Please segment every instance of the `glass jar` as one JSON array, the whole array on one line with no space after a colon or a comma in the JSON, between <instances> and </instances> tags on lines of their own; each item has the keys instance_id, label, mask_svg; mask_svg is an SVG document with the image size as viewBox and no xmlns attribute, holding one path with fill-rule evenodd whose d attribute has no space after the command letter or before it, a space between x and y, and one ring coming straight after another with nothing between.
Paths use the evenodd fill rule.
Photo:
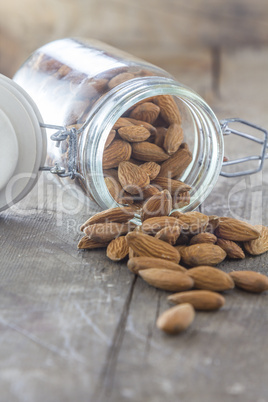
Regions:
<instances>
[{"instance_id":1,"label":"glass jar","mask_svg":"<svg viewBox=\"0 0 268 402\"><path fill-rule=\"evenodd\" d=\"M47 154L45 166L40 166L40 170L49 170L60 177L63 184L72 182L72 186L105 209L119 205L108 191L103 172L103 157L108 137L116 122L137 104L162 96L173 97L180 112L184 140L192 155L191 162L178 179L190 186L190 200L179 209L184 212L194 209L205 200L213 188L221 171L223 158L223 134L221 125L212 110L198 94L178 82L163 70L100 42L68 38L49 43L34 52L14 76L14 81L27 92L37 106L45 123L40 125L47 129ZM58 130L51 135L50 129Z\"/></svg>"}]
</instances>

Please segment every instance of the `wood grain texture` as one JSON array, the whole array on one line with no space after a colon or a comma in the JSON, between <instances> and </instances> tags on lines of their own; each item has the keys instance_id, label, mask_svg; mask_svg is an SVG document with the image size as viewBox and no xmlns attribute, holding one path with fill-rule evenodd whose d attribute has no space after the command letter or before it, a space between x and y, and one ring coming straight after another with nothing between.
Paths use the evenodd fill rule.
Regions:
<instances>
[{"instance_id":1,"label":"wood grain texture","mask_svg":"<svg viewBox=\"0 0 268 402\"><path fill-rule=\"evenodd\" d=\"M125 262L113 263L106 258L104 250L88 251L77 250L76 245L81 236L78 229L88 216L88 208L64 194L64 213L60 208L61 190L50 182L46 186L41 178L38 186L16 207L0 214L0 341L0 376L1 400L11 402L15 401L40 402L55 401L110 402L133 401L160 402L165 401L198 402L267 401L268 351L268 294L254 295L238 290L226 293L226 305L218 312L197 314L196 320L188 331L176 337L169 337L155 328L156 317L168 307L166 299L168 293L151 287L128 271ZM250 49L222 52L219 94L212 89L212 72L209 60L198 63L199 55L192 55L196 62L181 66L173 59L162 61L176 78L198 90L209 102L220 118L239 115L267 127L267 72L268 48ZM266 162L265 171L254 176L240 179L220 178L214 190L201 208L206 213L232 216L268 225L267 201L268 197L268 166ZM225 261L220 266L227 272L233 269L251 269L268 274L267 254L233 262ZM246 145L234 138L233 145L228 147L228 152L238 149L246 153ZM75 212L68 213L67 206Z\"/></svg>"}]
</instances>

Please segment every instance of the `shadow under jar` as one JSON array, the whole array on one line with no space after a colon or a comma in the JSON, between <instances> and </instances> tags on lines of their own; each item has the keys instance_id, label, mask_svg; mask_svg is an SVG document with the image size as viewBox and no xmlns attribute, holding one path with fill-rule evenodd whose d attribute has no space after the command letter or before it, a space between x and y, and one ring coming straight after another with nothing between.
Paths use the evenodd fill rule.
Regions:
<instances>
[{"instance_id":1,"label":"shadow under jar","mask_svg":"<svg viewBox=\"0 0 268 402\"><path fill-rule=\"evenodd\" d=\"M162 189L168 189L173 195L173 208L185 212L194 209L205 200L213 188L221 171L223 156L223 138L220 125L212 110L198 94L178 82L163 70L100 42L68 38L52 42L42 47L32 54L15 75L14 79L31 97L37 105L45 123L74 129L75 143L70 153L70 136L57 137L57 143L50 138L51 133L47 130L48 141L46 165L52 169L59 166L58 175L63 184L71 184L76 191L85 194L103 209L114 207L120 203L132 205L138 209L150 194ZM140 189L136 190L118 178L118 170L126 160L133 165L127 166L135 177L136 171L148 172L148 162L154 162L153 166L160 171L157 176L150 179Z\"/></svg>"}]
</instances>

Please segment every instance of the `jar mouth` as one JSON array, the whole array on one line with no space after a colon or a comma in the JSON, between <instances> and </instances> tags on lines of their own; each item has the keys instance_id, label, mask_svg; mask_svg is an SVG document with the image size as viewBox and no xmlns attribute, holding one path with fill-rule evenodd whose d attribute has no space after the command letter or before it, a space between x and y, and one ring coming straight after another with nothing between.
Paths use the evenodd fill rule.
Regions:
<instances>
[{"instance_id":1,"label":"jar mouth","mask_svg":"<svg viewBox=\"0 0 268 402\"><path fill-rule=\"evenodd\" d=\"M213 111L199 95L189 88L172 79L155 76L135 78L121 84L106 94L97 102L87 118L87 124L80 141L81 169L86 181L86 186L94 200L103 209L120 206L111 196L106 186L104 178L102 164L104 148L107 138L116 121L131 107L140 101L160 95L171 95L177 98L182 116L186 116L183 124L187 125L192 145L193 160L181 176L180 180L191 186L190 195L190 204L178 209L178 211L185 212L196 209L209 195L215 185L221 170L224 151L223 138L220 124Z\"/></svg>"}]
</instances>

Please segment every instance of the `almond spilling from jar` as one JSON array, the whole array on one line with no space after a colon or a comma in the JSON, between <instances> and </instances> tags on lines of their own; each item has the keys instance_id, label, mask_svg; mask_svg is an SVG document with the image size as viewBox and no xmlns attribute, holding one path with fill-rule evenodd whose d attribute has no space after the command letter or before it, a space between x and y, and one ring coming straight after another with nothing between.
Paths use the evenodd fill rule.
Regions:
<instances>
[{"instance_id":1,"label":"almond spilling from jar","mask_svg":"<svg viewBox=\"0 0 268 402\"><path fill-rule=\"evenodd\" d=\"M267 251L268 251L268 228L264 226L260 225L255 225L254 228L260 232L260 237L256 239L245 242L244 243L245 250L250 254L253 255L258 255L262 254Z\"/></svg>"},{"instance_id":2,"label":"almond spilling from jar","mask_svg":"<svg viewBox=\"0 0 268 402\"><path fill-rule=\"evenodd\" d=\"M234 259L244 259L245 257L245 255L242 249L239 245L234 242L230 240L226 240L224 239L218 238L216 244L220 247L226 252L228 257Z\"/></svg>"},{"instance_id":3,"label":"almond spilling from jar","mask_svg":"<svg viewBox=\"0 0 268 402\"><path fill-rule=\"evenodd\" d=\"M265 291L268 290L268 277L260 273L253 271L234 271L229 273L230 276L233 280L236 286L240 288L249 292L256 293L260 293Z\"/></svg>"},{"instance_id":4,"label":"almond spilling from jar","mask_svg":"<svg viewBox=\"0 0 268 402\"><path fill-rule=\"evenodd\" d=\"M88 226L84 229L84 233L91 239L98 242L108 242L112 240L116 237L127 234L132 227L133 229L133 225L125 223L109 222L105 223L98 223Z\"/></svg>"},{"instance_id":5,"label":"almond spilling from jar","mask_svg":"<svg viewBox=\"0 0 268 402\"><path fill-rule=\"evenodd\" d=\"M260 237L261 233L257 228L252 225L240 220L232 218L226 218L221 218L218 226L215 231L216 236L227 240L238 241L247 241L256 239Z\"/></svg>"},{"instance_id":6,"label":"almond spilling from jar","mask_svg":"<svg viewBox=\"0 0 268 402\"><path fill-rule=\"evenodd\" d=\"M198 267L192 268L187 271L187 275L189 275L194 281L194 287L198 289L215 291L218 292L223 291L230 290L234 288L234 282L231 276L220 270L209 266L200 266Z\"/></svg>"},{"instance_id":7,"label":"almond spilling from jar","mask_svg":"<svg viewBox=\"0 0 268 402\"><path fill-rule=\"evenodd\" d=\"M125 236L121 236L111 241L108 246L106 252L107 257L113 261L120 261L125 258L128 254L129 253L129 249Z\"/></svg>"},{"instance_id":8,"label":"almond spilling from jar","mask_svg":"<svg viewBox=\"0 0 268 402\"><path fill-rule=\"evenodd\" d=\"M127 265L131 272L136 273L137 273L141 270L153 268L156 269L168 269L181 272L186 272L187 270L179 264L159 258L147 257L134 257L130 259L129 260L127 264Z\"/></svg>"},{"instance_id":9,"label":"almond spilling from jar","mask_svg":"<svg viewBox=\"0 0 268 402\"><path fill-rule=\"evenodd\" d=\"M147 202L143 205L141 217L141 220L144 221L149 218L161 216L167 216L171 212L172 206L172 199L170 193L166 190L163 191L158 193L149 198Z\"/></svg>"},{"instance_id":10,"label":"almond spilling from jar","mask_svg":"<svg viewBox=\"0 0 268 402\"><path fill-rule=\"evenodd\" d=\"M191 304L185 303L180 305L172 307L161 314L158 318L156 324L158 328L167 333L174 335L179 333L187 329L191 325L194 320L195 316L195 312Z\"/></svg>"},{"instance_id":11,"label":"almond spilling from jar","mask_svg":"<svg viewBox=\"0 0 268 402\"><path fill-rule=\"evenodd\" d=\"M81 231L84 231L85 228L96 223L102 223L110 221L110 222L125 223L132 219L134 217L134 213L132 208L130 207L114 207L116 208L111 208L101 212L97 213L88 219L80 228Z\"/></svg>"},{"instance_id":12,"label":"almond spilling from jar","mask_svg":"<svg viewBox=\"0 0 268 402\"><path fill-rule=\"evenodd\" d=\"M207 290L192 290L190 291L182 292L173 294L168 297L168 301L177 304L185 303L189 303L197 310L209 311L216 310L220 309L225 303L225 298L221 295L219 293Z\"/></svg>"},{"instance_id":13,"label":"almond spilling from jar","mask_svg":"<svg viewBox=\"0 0 268 402\"><path fill-rule=\"evenodd\" d=\"M226 252L220 247L213 244L207 243L198 243L200 244L195 244L184 248L181 252L181 256L183 263L189 266L193 266L206 265L212 266L216 265L221 262L226 258Z\"/></svg>"},{"instance_id":14,"label":"almond spilling from jar","mask_svg":"<svg viewBox=\"0 0 268 402\"><path fill-rule=\"evenodd\" d=\"M194 280L189 276L182 272L171 270L165 269L149 268L151 269L139 270L139 275L149 284L157 288L169 291L181 291L191 289L194 285Z\"/></svg>"},{"instance_id":15,"label":"almond spilling from jar","mask_svg":"<svg viewBox=\"0 0 268 402\"><path fill-rule=\"evenodd\" d=\"M149 185L150 181L148 174L140 168L140 167L129 162L120 162L118 169L118 175L119 181L122 186L124 190L131 194L140 194L144 188L145 188Z\"/></svg>"},{"instance_id":16,"label":"almond spilling from jar","mask_svg":"<svg viewBox=\"0 0 268 402\"><path fill-rule=\"evenodd\" d=\"M161 240L157 239L145 234L138 232L132 232L127 234L126 238L128 244L133 250L136 253L140 256L145 256L150 257L161 258L178 263L179 263L180 259L180 255L178 251L173 247L167 243Z\"/></svg>"}]
</instances>

